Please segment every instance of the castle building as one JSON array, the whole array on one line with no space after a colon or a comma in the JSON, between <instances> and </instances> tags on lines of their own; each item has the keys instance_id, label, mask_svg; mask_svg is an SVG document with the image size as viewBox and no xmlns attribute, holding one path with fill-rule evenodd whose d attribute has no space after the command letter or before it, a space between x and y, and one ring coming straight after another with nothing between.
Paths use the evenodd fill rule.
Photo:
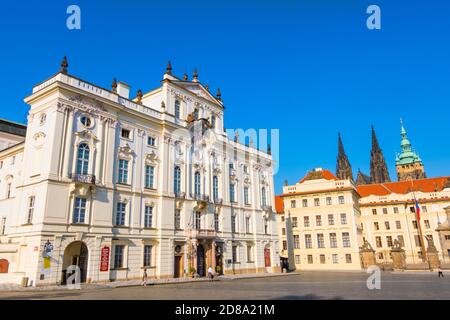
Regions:
<instances>
[{"instance_id":1,"label":"castle building","mask_svg":"<svg viewBox=\"0 0 450 320\"><path fill-rule=\"evenodd\" d=\"M407 134L402 121L401 122L401 153L396 155L396 165L397 177L398 181L402 181L420 179L426 178L425 170L422 161L415 151L412 150L411 144L407 137Z\"/></svg>"},{"instance_id":2,"label":"castle building","mask_svg":"<svg viewBox=\"0 0 450 320\"><path fill-rule=\"evenodd\" d=\"M292 236L294 243L295 265L297 270L333 270L362 269L359 252L364 240L368 242L375 252L376 264L388 267L392 265L391 250L396 240L405 251L407 267L427 269L427 264L423 261L425 252L431 245L436 248L442 266L450 267L450 177L446 176L436 178L362 185L356 186L351 179L340 180L327 170L315 169L307 174L300 182L283 188L283 193L276 199L281 246L280 251L283 256L287 255L286 245L287 237ZM286 234L286 218L290 215L293 227L291 235ZM415 212L415 198L420 205L420 219Z\"/></svg>"},{"instance_id":3,"label":"castle building","mask_svg":"<svg viewBox=\"0 0 450 320\"><path fill-rule=\"evenodd\" d=\"M186 75L181 79L172 74L172 65L168 64L160 86L146 93L138 89L135 98L130 97L130 85L114 80L109 90L69 74L67 60L64 59L59 72L32 88L32 93L24 100L30 106L26 135L22 141L0 152L0 223L0 282L27 282L32 285L64 283L70 266L78 268L82 283L141 278L144 268L150 277L162 278L204 275L210 265L220 274L279 271L279 244L274 210L274 192L271 154L253 146L229 139L224 129L224 106L219 89L215 96L199 81L197 71L190 81Z\"/></svg>"}]
</instances>

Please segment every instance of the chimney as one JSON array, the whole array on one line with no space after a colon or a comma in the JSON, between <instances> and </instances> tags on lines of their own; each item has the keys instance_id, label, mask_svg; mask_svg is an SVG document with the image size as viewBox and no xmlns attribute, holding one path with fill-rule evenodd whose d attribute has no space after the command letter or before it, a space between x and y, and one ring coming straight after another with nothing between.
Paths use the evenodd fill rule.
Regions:
<instances>
[{"instance_id":1,"label":"chimney","mask_svg":"<svg viewBox=\"0 0 450 320\"><path fill-rule=\"evenodd\" d=\"M117 93L118 95L127 99L129 99L130 86L128 84L119 81L118 83L117 81Z\"/></svg>"}]
</instances>

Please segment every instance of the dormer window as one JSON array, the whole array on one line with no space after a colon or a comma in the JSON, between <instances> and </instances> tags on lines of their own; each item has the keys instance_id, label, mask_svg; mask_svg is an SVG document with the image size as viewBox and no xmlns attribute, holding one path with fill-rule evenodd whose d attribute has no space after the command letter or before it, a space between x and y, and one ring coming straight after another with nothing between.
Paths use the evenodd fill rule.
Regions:
<instances>
[{"instance_id":1,"label":"dormer window","mask_svg":"<svg viewBox=\"0 0 450 320\"><path fill-rule=\"evenodd\" d=\"M122 128L121 133L121 137L126 139L130 139L130 131L131 130Z\"/></svg>"}]
</instances>

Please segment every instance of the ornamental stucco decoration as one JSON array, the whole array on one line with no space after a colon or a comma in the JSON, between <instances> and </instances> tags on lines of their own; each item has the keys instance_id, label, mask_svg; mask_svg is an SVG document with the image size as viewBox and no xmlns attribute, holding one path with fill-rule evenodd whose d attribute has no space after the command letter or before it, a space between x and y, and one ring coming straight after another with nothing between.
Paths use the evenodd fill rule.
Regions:
<instances>
[{"instance_id":1,"label":"ornamental stucco decoration","mask_svg":"<svg viewBox=\"0 0 450 320\"><path fill-rule=\"evenodd\" d=\"M133 150L131 148L128 143L125 146L119 147L119 156L120 158L131 159L134 155L135 154Z\"/></svg>"}]
</instances>

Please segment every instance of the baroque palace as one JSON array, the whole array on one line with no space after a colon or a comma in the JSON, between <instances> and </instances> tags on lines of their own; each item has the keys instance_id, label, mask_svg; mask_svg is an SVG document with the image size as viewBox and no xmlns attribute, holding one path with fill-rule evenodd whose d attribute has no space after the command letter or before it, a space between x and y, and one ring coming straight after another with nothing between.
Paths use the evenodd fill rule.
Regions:
<instances>
[{"instance_id":1,"label":"baroque palace","mask_svg":"<svg viewBox=\"0 0 450 320\"><path fill-rule=\"evenodd\" d=\"M370 167L370 177L358 170L356 182L353 178L351 165L345 152L340 134L338 138L338 150L336 174L318 167L310 172L295 185L284 185L282 195L276 197L276 208L278 215L281 240L280 254L299 270L352 269L361 269L366 267L363 257L368 251L373 256L372 263L388 268L400 265L402 269L421 269L432 268L432 258L434 267L439 264L444 267L450 267L450 176L426 178L425 170L421 159L412 148L405 129L401 122L401 151L396 158L397 182L391 182L385 160L372 126L372 145ZM395 253L400 253L402 263L397 263Z\"/></svg>"},{"instance_id":2,"label":"baroque palace","mask_svg":"<svg viewBox=\"0 0 450 320\"><path fill-rule=\"evenodd\" d=\"M151 278L203 276L210 265L219 274L259 272L273 272L279 270L279 245L274 204L274 189L270 146L265 153L251 142L242 144L237 137L229 139L224 128L224 106L219 89L216 95L211 94L208 87L200 82L196 70L191 81L186 74L181 78L174 76L169 61L160 87L146 93L138 90L135 98L130 98L130 86L114 80L109 90L70 75L65 57L58 73L34 87L25 101L30 107L27 127L5 121L0 122L0 139L4 149L0 151L0 282L24 282L30 285L65 283L69 266L79 266L82 282L96 282L140 278L145 268Z\"/></svg>"}]
</instances>

